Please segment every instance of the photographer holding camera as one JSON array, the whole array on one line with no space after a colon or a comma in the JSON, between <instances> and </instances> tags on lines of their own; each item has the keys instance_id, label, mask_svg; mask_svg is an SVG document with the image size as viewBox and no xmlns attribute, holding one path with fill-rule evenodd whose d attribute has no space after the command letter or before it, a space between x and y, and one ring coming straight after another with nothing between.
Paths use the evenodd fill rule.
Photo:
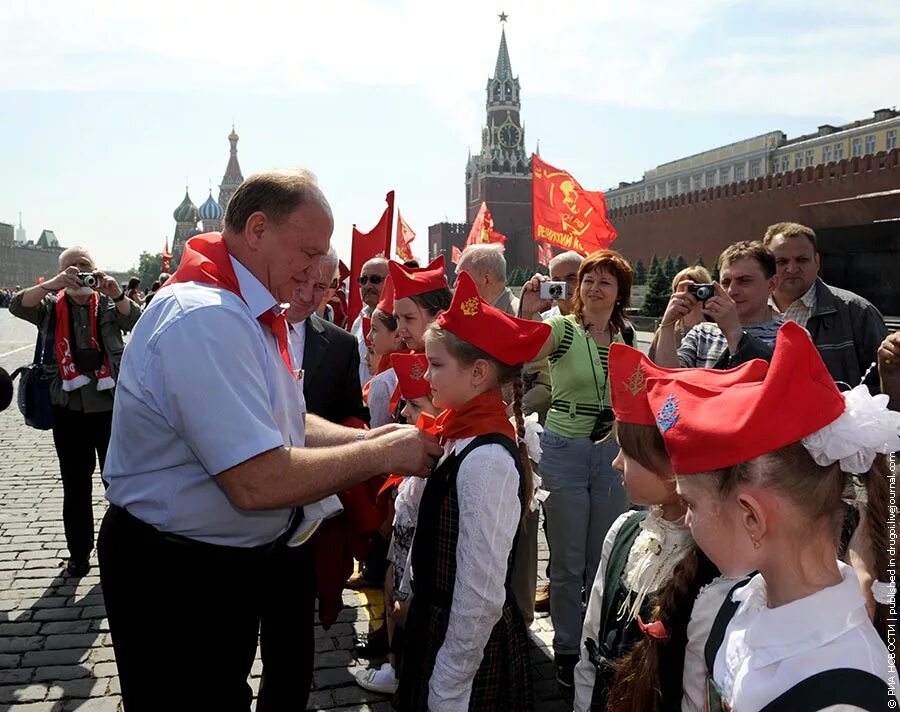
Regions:
<instances>
[{"instance_id":1,"label":"photographer holding camera","mask_svg":"<svg viewBox=\"0 0 900 712\"><path fill-rule=\"evenodd\" d=\"M742 241L731 245L720 255L718 263L722 282L699 285L688 279L681 280L671 298L659 328L654 362L663 367L728 369L755 358L771 360L776 334L783 321L775 316L768 304L769 296L777 285L775 257L760 241ZM700 312L713 321L696 324L683 337L679 346L676 342L676 323L687 316L699 303L702 307Z\"/></svg>"},{"instance_id":2,"label":"photographer holding camera","mask_svg":"<svg viewBox=\"0 0 900 712\"><path fill-rule=\"evenodd\" d=\"M45 365L49 362L50 392L54 418L53 437L59 461L64 493L63 518L69 556L65 572L76 577L85 576L90 568L89 558L94 546L94 520L92 506L92 479L97 457L102 471L110 437L114 392L124 345L123 334L132 329L141 313L140 307L126 296L115 279L98 270L89 253L82 247L71 247L62 252L59 259L61 272L53 278L15 294L9 308L11 314L36 325L44 341Z\"/></svg>"},{"instance_id":3,"label":"photographer holding camera","mask_svg":"<svg viewBox=\"0 0 900 712\"><path fill-rule=\"evenodd\" d=\"M571 314L548 317L545 321L552 326L552 334L536 358L549 357L552 400L541 439L542 453L540 468L543 486L550 494L543 504L550 552L550 611L554 629L554 648L557 682L564 687L573 687L573 671L580 655L584 583L593 581L600 559L603 541L612 522L629 506L621 479L611 466L618 449L615 439L607 439L613 422L607 377L608 350L611 343L628 341L625 311L630 299L633 270L617 250L600 250L585 258L578 269ZM566 296L552 293L547 277L537 275L522 287L521 312L531 318L539 318L538 312L550 308L552 300L563 301Z\"/></svg>"}]
</instances>

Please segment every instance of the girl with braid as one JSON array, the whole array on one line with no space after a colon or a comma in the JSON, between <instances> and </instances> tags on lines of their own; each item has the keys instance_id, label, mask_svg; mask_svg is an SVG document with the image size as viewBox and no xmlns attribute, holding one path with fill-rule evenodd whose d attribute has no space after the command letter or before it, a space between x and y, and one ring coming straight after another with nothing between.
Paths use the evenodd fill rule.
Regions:
<instances>
[{"instance_id":1,"label":"girl with braid","mask_svg":"<svg viewBox=\"0 0 900 712\"><path fill-rule=\"evenodd\" d=\"M534 709L526 628L510 588L510 570L519 523L529 503L532 487L521 406L521 364L532 360L550 335L550 326L511 317L481 300L473 280L465 273L460 273L451 305L426 331L424 341L434 406L446 409L434 420L420 426L440 437L446 452L427 482L421 499L411 557L413 596L406 627L407 638L394 705L401 712L442 711L525 712ZM509 420L500 389L507 383L514 384L514 426Z\"/></svg>"},{"instance_id":2,"label":"girl with braid","mask_svg":"<svg viewBox=\"0 0 900 712\"><path fill-rule=\"evenodd\" d=\"M609 381L619 452L612 464L621 474L629 500L650 509L625 512L613 523L603 543L600 563L590 594L582 635L582 652L575 670L574 712L601 712L608 709L641 711L680 710L686 629L693 600L700 589L719 573L695 545L684 519L686 507L676 492L675 475L647 398L647 378L677 372L657 367L639 351L622 344L612 344L609 355ZM739 383L762 379L768 364L757 359L730 371L695 369L683 371L684 377L723 388Z\"/></svg>"},{"instance_id":3,"label":"girl with braid","mask_svg":"<svg viewBox=\"0 0 900 712\"><path fill-rule=\"evenodd\" d=\"M780 328L772 361L764 381L720 389L691 382L678 373L648 378L648 398L676 474L678 492L688 506L687 521L696 543L725 576L739 577L704 631L691 623L692 638L703 640L706 680L705 709L745 712L888 709L890 660L885 642L886 618L896 593L886 565L888 477L885 454L900 449L900 415L887 410L887 396L871 396L864 385L841 394L805 329L790 321ZM877 579L869 585L876 607L873 627L854 568L838 560L835 541L844 513L842 498L850 476L862 479L868 500L865 524ZM685 669L685 691L698 671ZM693 605L696 619L703 593Z\"/></svg>"}]
</instances>

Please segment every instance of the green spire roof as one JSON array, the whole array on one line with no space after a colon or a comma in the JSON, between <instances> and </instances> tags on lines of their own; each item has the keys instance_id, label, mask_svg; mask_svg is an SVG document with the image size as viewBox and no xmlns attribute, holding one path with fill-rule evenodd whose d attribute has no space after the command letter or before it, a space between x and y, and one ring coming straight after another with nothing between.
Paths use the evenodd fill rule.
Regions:
<instances>
[{"instance_id":1,"label":"green spire roof","mask_svg":"<svg viewBox=\"0 0 900 712\"><path fill-rule=\"evenodd\" d=\"M503 81L513 78L505 33L505 29L501 30L501 40L496 63L494 79Z\"/></svg>"}]
</instances>

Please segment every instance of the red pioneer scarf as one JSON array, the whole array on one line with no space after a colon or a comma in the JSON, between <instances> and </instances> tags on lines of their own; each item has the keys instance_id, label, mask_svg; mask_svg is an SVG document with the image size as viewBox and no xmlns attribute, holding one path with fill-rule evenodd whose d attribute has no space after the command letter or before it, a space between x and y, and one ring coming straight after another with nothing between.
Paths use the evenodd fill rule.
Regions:
<instances>
[{"instance_id":1,"label":"red pioneer scarf","mask_svg":"<svg viewBox=\"0 0 900 712\"><path fill-rule=\"evenodd\" d=\"M224 241L220 233L207 233L193 237L185 244L181 261L177 270L165 285L180 283L193 282L209 284L234 293L245 302ZM285 312L278 314L268 311L258 317L259 321L269 327L275 336L282 359L293 374L293 370L288 345L288 332Z\"/></svg>"},{"instance_id":2,"label":"red pioneer scarf","mask_svg":"<svg viewBox=\"0 0 900 712\"><path fill-rule=\"evenodd\" d=\"M415 426L426 433L438 437L442 444L449 440L454 440L475 437L488 434L503 434L515 442L516 438L515 430L506 412L507 404L503 401L500 389L496 389L481 394L470 400L458 410L448 409L436 416L422 412ZM400 483L404 478L400 475L391 475L382 487L379 494Z\"/></svg>"},{"instance_id":3,"label":"red pioneer scarf","mask_svg":"<svg viewBox=\"0 0 900 712\"><path fill-rule=\"evenodd\" d=\"M74 363L73 354L73 344L70 332L70 309L65 290L60 290L57 295L56 309L55 348L60 376L62 380L62 389L67 392L76 390L90 382L90 377L82 373ZM115 387L115 381L112 375L107 354L100 346L98 330L99 312L99 302L97 292L92 292L89 304L90 334L90 348L101 352L102 358L100 368L95 371L98 391L109 390Z\"/></svg>"}]
</instances>

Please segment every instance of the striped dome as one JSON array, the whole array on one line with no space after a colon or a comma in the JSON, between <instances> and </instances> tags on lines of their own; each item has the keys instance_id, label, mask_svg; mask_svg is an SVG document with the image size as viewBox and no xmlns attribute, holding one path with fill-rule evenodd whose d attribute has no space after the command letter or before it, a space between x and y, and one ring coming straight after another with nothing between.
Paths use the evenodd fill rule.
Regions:
<instances>
[{"instance_id":1,"label":"striped dome","mask_svg":"<svg viewBox=\"0 0 900 712\"><path fill-rule=\"evenodd\" d=\"M208 198L199 208L199 215L201 220L221 220L224 216L224 211L218 203L213 198L210 190L210 194Z\"/></svg>"},{"instance_id":2,"label":"striped dome","mask_svg":"<svg viewBox=\"0 0 900 712\"><path fill-rule=\"evenodd\" d=\"M176 222L182 222L196 224L199 219L197 208L193 203L186 188L185 197L179 206L174 211L173 216Z\"/></svg>"}]
</instances>

